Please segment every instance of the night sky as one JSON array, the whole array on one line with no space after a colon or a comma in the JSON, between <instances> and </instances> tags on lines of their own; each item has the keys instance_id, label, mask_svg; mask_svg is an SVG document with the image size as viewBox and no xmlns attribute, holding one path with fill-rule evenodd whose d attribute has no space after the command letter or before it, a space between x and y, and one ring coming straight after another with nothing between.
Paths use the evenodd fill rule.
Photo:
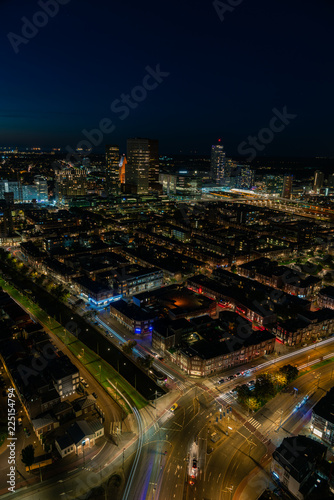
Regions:
<instances>
[{"instance_id":1,"label":"night sky","mask_svg":"<svg viewBox=\"0 0 334 500\"><path fill-rule=\"evenodd\" d=\"M268 126L273 116L273 108L282 111L285 105L289 114L296 115L282 131L276 133L262 151L261 155L334 156L333 135L333 40L332 35L334 6L331 0L308 1L304 0L229 0L236 6L225 12L222 22L211 1L159 1L127 2L96 0L58 0L59 11L53 18L47 15L37 18L43 24L31 38L15 39L22 34L24 16L29 20L42 9L36 0L0 0L2 51L0 89L0 146L74 147L85 138L81 130L97 128L102 119L109 118L113 123L113 131L105 134L94 148L96 152L102 151L105 143L118 143L124 151L126 138L135 136L159 138L161 153L194 152L209 153L211 144L220 136L229 156L237 155L239 144ZM113 102L142 83L149 66L153 71L158 64L165 77L129 112L114 112L109 108ZM137 89L140 99L144 95Z\"/></svg>"}]
</instances>

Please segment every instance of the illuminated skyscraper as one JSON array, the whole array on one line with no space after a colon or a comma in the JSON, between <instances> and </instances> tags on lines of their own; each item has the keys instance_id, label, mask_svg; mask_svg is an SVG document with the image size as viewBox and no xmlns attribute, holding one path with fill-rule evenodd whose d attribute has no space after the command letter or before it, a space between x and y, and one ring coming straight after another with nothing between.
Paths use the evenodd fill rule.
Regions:
<instances>
[{"instance_id":1,"label":"illuminated skyscraper","mask_svg":"<svg viewBox=\"0 0 334 500\"><path fill-rule=\"evenodd\" d=\"M315 191L319 191L323 186L324 180L324 173L320 171L315 171L314 180L313 190Z\"/></svg>"},{"instance_id":2,"label":"illuminated skyscraper","mask_svg":"<svg viewBox=\"0 0 334 500\"><path fill-rule=\"evenodd\" d=\"M56 191L56 196L59 202L65 202L69 200L78 196L82 196L86 195L87 191L87 177L88 171L83 168L66 168L55 171Z\"/></svg>"},{"instance_id":3,"label":"illuminated skyscraper","mask_svg":"<svg viewBox=\"0 0 334 500\"><path fill-rule=\"evenodd\" d=\"M125 180L125 176L127 161L125 154L123 154L120 160L119 167L120 171L119 169L120 181L121 185L124 185L126 181Z\"/></svg>"},{"instance_id":4,"label":"illuminated skyscraper","mask_svg":"<svg viewBox=\"0 0 334 500\"><path fill-rule=\"evenodd\" d=\"M158 141L145 138L132 138L127 140L127 163L125 173L125 178L126 184L131 186L137 194L144 194L148 193L149 185L159 181L159 164Z\"/></svg>"},{"instance_id":5,"label":"illuminated skyscraper","mask_svg":"<svg viewBox=\"0 0 334 500\"><path fill-rule=\"evenodd\" d=\"M263 179L265 190L267 194L277 194L281 196L283 188L283 176L278 175L274 175L266 174Z\"/></svg>"},{"instance_id":6,"label":"illuminated skyscraper","mask_svg":"<svg viewBox=\"0 0 334 500\"><path fill-rule=\"evenodd\" d=\"M333 188L334 186L334 174L329 174L328 181L328 187Z\"/></svg>"},{"instance_id":7,"label":"illuminated skyscraper","mask_svg":"<svg viewBox=\"0 0 334 500\"><path fill-rule=\"evenodd\" d=\"M219 145L212 145L211 150L211 158L210 175L212 182L218 185L227 185L230 175L230 171L231 169L229 165L226 165L226 161L224 149L223 145L219 142L222 140L218 139Z\"/></svg>"},{"instance_id":8,"label":"illuminated skyscraper","mask_svg":"<svg viewBox=\"0 0 334 500\"><path fill-rule=\"evenodd\" d=\"M293 198L292 197L292 188L293 176L291 175L284 175L283 181L282 198L289 199Z\"/></svg>"},{"instance_id":9,"label":"illuminated skyscraper","mask_svg":"<svg viewBox=\"0 0 334 500\"><path fill-rule=\"evenodd\" d=\"M255 179L254 171L247 166L241 166L240 171L239 187L242 189L249 190L254 186L254 177Z\"/></svg>"},{"instance_id":10,"label":"illuminated skyscraper","mask_svg":"<svg viewBox=\"0 0 334 500\"><path fill-rule=\"evenodd\" d=\"M40 202L47 202L48 200L48 186L47 181L43 176L37 175L34 178L34 185L36 186L37 190L37 201Z\"/></svg>"},{"instance_id":11,"label":"illuminated skyscraper","mask_svg":"<svg viewBox=\"0 0 334 500\"><path fill-rule=\"evenodd\" d=\"M117 195L120 191L120 162L119 145L106 145L106 188L108 195Z\"/></svg>"}]
</instances>

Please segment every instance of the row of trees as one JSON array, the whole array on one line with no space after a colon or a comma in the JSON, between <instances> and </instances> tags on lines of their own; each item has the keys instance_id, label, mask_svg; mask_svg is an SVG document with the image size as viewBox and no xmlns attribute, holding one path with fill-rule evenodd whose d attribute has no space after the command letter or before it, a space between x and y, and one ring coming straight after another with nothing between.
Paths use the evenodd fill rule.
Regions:
<instances>
[{"instance_id":1,"label":"row of trees","mask_svg":"<svg viewBox=\"0 0 334 500\"><path fill-rule=\"evenodd\" d=\"M291 382L297 378L298 374L298 369L291 365L285 365L277 371L272 373L264 373L257 376L256 379L255 387L251 390L249 386L245 384L240 386L237 388L238 402L242 404L251 410L254 411L258 409L275 396L283 389L287 387Z\"/></svg>"},{"instance_id":2,"label":"row of trees","mask_svg":"<svg viewBox=\"0 0 334 500\"><path fill-rule=\"evenodd\" d=\"M66 302L69 296L69 292L64 286L60 284L56 284L51 281L49 281L45 275L40 275L13 256L8 252L2 249L1 248L0 256L0 260L6 263L14 272L19 274L20 278L27 278L33 280L37 285L42 286L57 299L62 302Z\"/></svg>"},{"instance_id":3,"label":"row of trees","mask_svg":"<svg viewBox=\"0 0 334 500\"><path fill-rule=\"evenodd\" d=\"M148 354L146 356L142 357L141 356L137 358L137 361L140 366L145 370L149 370L152 366L154 360L152 356ZM122 348L123 352L126 354L131 355L133 354L133 350L137 344L138 343L134 340L128 340L127 342L123 343Z\"/></svg>"}]
</instances>

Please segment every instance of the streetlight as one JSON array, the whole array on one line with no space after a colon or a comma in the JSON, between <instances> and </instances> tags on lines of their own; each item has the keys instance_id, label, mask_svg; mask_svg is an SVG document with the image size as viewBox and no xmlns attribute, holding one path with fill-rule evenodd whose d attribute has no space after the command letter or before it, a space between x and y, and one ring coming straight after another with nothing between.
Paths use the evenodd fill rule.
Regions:
<instances>
[{"instance_id":1,"label":"streetlight","mask_svg":"<svg viewBox=\"0 0 334 500\"><path fill-rule=\"evenodd\" d=\"M83 440L82 443L83 457L83 469L85 465L85 457L84 452L85 440Z\"/></svg>"}]
</instances>

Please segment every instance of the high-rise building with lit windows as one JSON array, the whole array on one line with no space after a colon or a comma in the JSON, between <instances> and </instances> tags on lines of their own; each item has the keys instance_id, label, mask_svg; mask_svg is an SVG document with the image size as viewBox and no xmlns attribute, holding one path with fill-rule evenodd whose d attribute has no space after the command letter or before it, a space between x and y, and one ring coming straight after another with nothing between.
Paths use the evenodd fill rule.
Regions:
<instances>
[{"instance_id":1,"label":"high-rise building with lit windows","mask_svg":"<svg viewBox=\"0 0 334 500\"><path fill-rule=\"evenodd\" d=\"M328 187L330 188L334 188L334 174L329 174L328 179Z\"/></svg>"},{"instance_id":2,"label":"high-rise building with lit windows","mask_svg":"<svg viewBox=\"0 0 334 500\"><path fill-rule=\"evenodd\" d=\"M230 166L226 164L225 154L223 144L222 146L220 138L217 145L212 145L211 150L211 158L210 173L210 177L213 183L219 185L226 185L227 182L230 176L230 170L231 170Z\"/></svg>"},{"instance_id":3,"label":"high-rise building with lit windows","mask_svg":"<svg viewBox=\"0 0 334 500\"><path fill-rule=\"evenodd\" d=\"M109 195L115 195L120 193L120 160L119 145L106 145L106 190Z\"/></svg>"},{"instance_id":4,"label":"high-rise building with lit windows","mask_svg":"<svg viewBox=\"0 0 334 500\"><path fill-rule=\"evenodd\" d=\"M313 189L314 191L318 191L323 187L324 181L324 173L320 171L315 171Z\"/></svg>"},{"instance_id":5,"label":"high-rise building with lit windows","mask_svg":"<svg viewBox=\"0 0 334 500\"><path fill-rule=\"evenodd\" d=\"M283 188L283 176L279 175L276 175L266 174L263 179L265 192L268 194L272 194L272 195L276 194L281 196Z\"/></svg>"},{"instance_id":6,"label":"high-rise building with lit windows","mask_svg":"<svg viewBox=\"0 0 334 500\"><path fill-rule=\"evenodd\" d=\"M34 185L35 185L37 189L36 198L38 202L47 202L48 200L48 186L47 181L43 176L37 175L34 178Z\"/></svg>"},{"instance_id":7,"label":"high-rise building with lit windows","mask_svg":"<svg viewBox=\"0 0 334 500\"><path fill-rule=\"evenodd\" d=\"M62 203L73 198L86 195L87 191L87 177L88 171L84 168L63 168L65 169L56 170L55 175L55 185L56 197L58 202Z\"/></svg>"},{"instance_id":8,"label":"high-rise building with lit windows","mask_svg":"<svg viewBox=\"0 0 334 500\"><path fill-rule=\"evenodd\" d=\"M158 182L159 178L159 165L158 142L159 141L145 138L131 138L127 140L127 163L125 173L125 181L128 186L131 186L132 190L138 194L144 194L148 193L149 185Z\"/></svg>"},{"instance_id":9,"label":"high-rise building with lit windows","mask_svg":"<svg viewBox=\"0 0 334 500\"><path fill-rule=\"evenodd\" d=\"M292 197L292 190L293 176L291 175L284 175L283 180L282 198L289 199L293 198Z\"/></svg>"}]
</instances>

